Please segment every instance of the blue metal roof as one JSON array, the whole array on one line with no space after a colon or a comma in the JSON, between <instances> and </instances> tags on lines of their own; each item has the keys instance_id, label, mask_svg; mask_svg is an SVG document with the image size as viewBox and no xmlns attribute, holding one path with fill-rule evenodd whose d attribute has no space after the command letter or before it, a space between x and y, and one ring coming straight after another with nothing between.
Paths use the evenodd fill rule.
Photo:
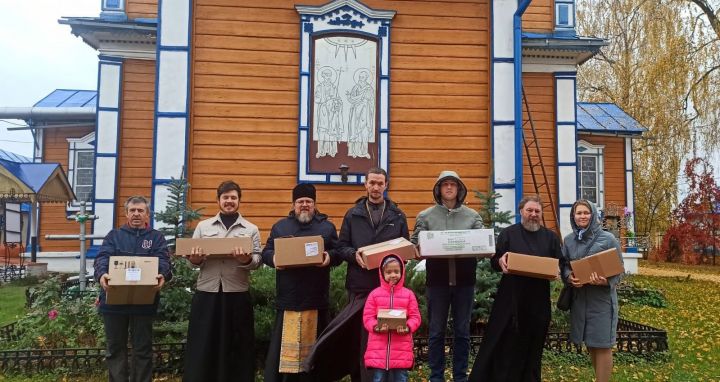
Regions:
<instances>
[{"instance_id":1,"label":"blue metal roof","mask_svg":"<svg viewBox=\"0 0 720 382\"><path fill-rule=\"evenodd\" d=\"M17 163L29 163L33 161L29 158L9 151L7 151L0 149L0 160L2 160Z\"/></svg>"},{"instance_id":2,"label":"blue metal roof","mask_svg":"<svg viewBox=\"0 0 720 382\"><path fill-rule=\"evenodd\" d=\"M626 135L639 135L648 130L614 103L595 103L577 102L577 128L578 132L602 133L606 133Z\"/></svg>"},{"instance_id":3,"label":"blue metal roof","mask_svg":"<svg viewBox=\"0 0 720 382\"><path fill-rule=\"evenodd\" d=\"M40 107L92 107L96 106L97 100L97 91L91 90L56 89L33 106Z\"/></svg>"},{"instance_id":4,"label":"blue metal roof","mask_svg":"<svg viewBox=\"0 0 720 382\"><path fill-rule=\"evenodd\" d=\"M35 193L39 193L42 188L56 169L61 165L57 163L17 163L4 160L0 160L0 164L26 185L32 189Z\"/></svg>"},{"instance_id":5,"label":"blue metal roof","mask_svg":"<svg viewBox=\"0 0 720 382\"><path fill-rule=\"evenodd\" d=\"M0 149L0 165L5 165L9 163L30 163L32 162L30 158L11 152ZM30 205L27 203L21 203L20 206L22 212L30 212Z\"/></svg>"}]
</instances>

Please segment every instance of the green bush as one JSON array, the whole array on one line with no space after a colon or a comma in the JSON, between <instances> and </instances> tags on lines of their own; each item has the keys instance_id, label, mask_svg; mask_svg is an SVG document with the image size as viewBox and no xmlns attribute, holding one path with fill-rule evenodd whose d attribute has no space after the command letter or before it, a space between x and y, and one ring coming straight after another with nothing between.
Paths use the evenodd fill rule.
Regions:
<instances>
[{"instance_id":1,"label":"green bush","mask_svg":"<svg viewBox=\"0 0 720 382\"><path fill-rule=\"evenodd\" d=\"M274 322L276 311L276 288L275 269L263 266L251 273L250 292L254 309L255 331L255 337L257 342L269 342L270 337Z\"/></svg>"},{"instance_id":2,"label":"green bush","mask_svg":"<svg viewBox=\"0 0 720 382\"><path fill-rule=\"evenodd\" d=\"M187 260L176 256L171 256L171 264L173 273L173 277L163 288L160 294L160 298L157 321L164 321L175 322L188 321L193 293L199 272L197 268L193 268Z\"/></svg>"},{"instance_id":3,"label":"green bush","mask_svg":"<svg viewBox=\"0 0 720 382\"><path fill-rule=\"evenodd\" d=\"M478 323L487 323L497 290L502 274L493 270L489 259L480 259L476 271L476 279L475 295L473 311L471 322Z\"/></svg>"},{"instance_id":4,"label":"green bush","mask_svg":"<svg viewBox=\"0 0 720 382\"><path fill-rule=\"evenodd\" d=\"M405 286L413 291L416 296L421 314L421 325L417 332L421 335L426 335L428 326L427 304L426 293L426 273L423 271L417 271L416 268L419 262L415 260L411 260L406 267Z\"/></svg>"},{"instance_id":5,"label":"green bush","mask_svg":"<svg viewBox=\"0 0 720 382\"><path fill-rule=\"evenodd\" d=\"M329 313L331 317L335 317L347 304L348 300L347 296L347 292L345 288L345 282L347 270L347 263L343 262L341 265L332 268L330 276L330 287L329 296L330 300Z\"/></svg>"},{"instance_id":6,"label":"green bush","mask_svg":"<svg viewBox=\"0 0 720 382\"><path fill-rule=\"evenodd\" d=\"M627 278L617 287L618 299L619 304L628 304L653 307L658 308L667 308L667 300L664 295L660 290L653 288L642 283L634 281L632 278Z\"/></svg>"},{"instance_id":7,"label":"green bush","mask_svg":"<svg viewBox=\"0 0 720 382\"><path fill-rule=\"evenodd\" d=\"M60 298L60 281L57 277L53 277L34 287L29 288L29 298L32 302L27 314L16 323L20 331L18 340L5 345L11 348L37 348L92 347L101 346L104 342L104 333L102 321L96 311L96 295L91 293L75 298Z\"/></svg>"}]
</instances>

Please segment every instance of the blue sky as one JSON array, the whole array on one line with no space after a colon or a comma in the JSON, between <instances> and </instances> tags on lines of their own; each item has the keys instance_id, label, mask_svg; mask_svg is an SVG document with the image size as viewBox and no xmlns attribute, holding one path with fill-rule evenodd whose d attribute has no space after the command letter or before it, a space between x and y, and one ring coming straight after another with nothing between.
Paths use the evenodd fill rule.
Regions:
<instances>
[{"instance_id":1,"label":"blue sky","mask_svg":"<svg viewBox=\"0 0 720 382\"><path fill-rule=\"evenodd\" d=\"M2 55L0 62L0 107L29 107L55 89L59 88L95 90L97 81L97 52L71 33L69 26L58 24L57 20L62 17L73 16L99 16L101 0L0 0L0 51ZM6 131L11 124L0 121L0 148L32 158L32 135L27 131ZM23 120L11 122L24 124Z\"/></svg>"}]
</instances>

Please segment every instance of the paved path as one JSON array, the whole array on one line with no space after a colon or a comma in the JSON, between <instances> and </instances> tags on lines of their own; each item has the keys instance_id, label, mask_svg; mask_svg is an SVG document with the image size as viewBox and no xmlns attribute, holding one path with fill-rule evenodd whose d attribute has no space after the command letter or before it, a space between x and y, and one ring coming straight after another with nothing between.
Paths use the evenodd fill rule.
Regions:
<instances>
[{"instance_id":1,"label":"paved path","mask_svg":"<svg viewBox=\"0 0 720 382\"><path fill-rule=\"evenodd\" d=\"M665 269L651 268L639 266L639 274L642 275L652 276L669 277L680 277L684 278L690 275L691 279L707 281L718 283L720 283L720 275L716 274L693 273L685 271Z\"/></svg>"}]
</instances>

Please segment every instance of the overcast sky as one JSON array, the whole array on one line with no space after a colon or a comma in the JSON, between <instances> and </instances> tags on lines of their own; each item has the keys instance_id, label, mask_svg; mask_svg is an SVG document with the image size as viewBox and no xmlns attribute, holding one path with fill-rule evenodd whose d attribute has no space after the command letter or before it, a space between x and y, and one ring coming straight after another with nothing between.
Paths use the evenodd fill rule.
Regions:
<instances>
[{"instance_id":1,"label":"overcast sky","mask_svg":"<svg viewBox=\"0 0 720 382\"><path fill-rule=\"evenodd\" d=\"M57 20L62 17L77 16L99 16L101 0L0 0L0 51L2 55L0 59L0 107L30 107L55 89L61 88L70 89L96 90L97 78L97 52L71 33L70 26L58 24ZM32 135L27 131L6 131L10 124L0 121L0 148L32 158ZM12 121L23 125L25 121Z\"/></svg>"}]
</instances>

